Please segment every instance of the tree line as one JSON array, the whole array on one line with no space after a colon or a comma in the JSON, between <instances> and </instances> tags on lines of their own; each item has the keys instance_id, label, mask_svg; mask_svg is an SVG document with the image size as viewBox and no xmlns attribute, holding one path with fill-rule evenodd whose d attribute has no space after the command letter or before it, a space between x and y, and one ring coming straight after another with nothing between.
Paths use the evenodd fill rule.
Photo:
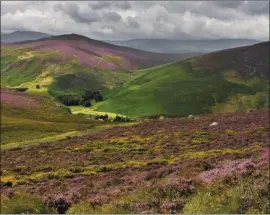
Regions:
<instances>
[{"instance_id":1,"label":"tree line","mask_svg":"<svg viewBox=\"0 0 270 215\"><path fill-rule=\"evenodd\" d=\"M64 95L59 96L58 98L60 102L67 106L73 106L82 105L85 107L91 107L92 105L91 101L94 100L97 102L102 101L103 99L102 95L97 91L91 92L93 91L87 91L81 96L72 94Z\"/></svg>"}]
</instances>

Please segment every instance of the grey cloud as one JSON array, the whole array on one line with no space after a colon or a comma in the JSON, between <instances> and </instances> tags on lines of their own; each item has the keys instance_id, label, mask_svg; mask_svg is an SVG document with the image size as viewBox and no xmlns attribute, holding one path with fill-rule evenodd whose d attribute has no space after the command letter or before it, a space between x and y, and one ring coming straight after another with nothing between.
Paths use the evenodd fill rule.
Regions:
<instances>
[{"instance_id":1,"label":"grey cloud","mask_svg":"<svg viewBox=\"0 0 270 215\"><path fill-rule=\"evenodd\" d=\"M172 3L171 5L169 2L160 2L160 5L164 6L168 11L170 13L183 13L189 11L195 14L217 19L224 20L232 20L237 18L243 15L254 15L259 14L269 15L269 3L265 1L208 1L189 1L191 2L183 1L182 1Z\"/></svg>"},{"instance_id":2,"label":"grey cloud","mask_svg":"<svg viewBox=\"0 0 270 215\"><path fill-rule=\"evenodd\" d=\"M247 1L247 2L243 4L241 9L246 13L253 15L254 14L264 14L269 16L269 2L267 1L256 1L250 2L252 1Z\"/></svg>"},{"instance_id":3,"label":"grey cloud","mask_svg":"<svg viewBox=\"0 0 270 215\"><path fill-rule=\"evenodd\" d=\"M111 3L109 2L104 1L100 1L98 2L97 2L93 4L89 4L90 7L95 10L100 10L105 8L109 8L111 5Z\"/></svg>"},{"instance_id":4,"label":"grey cloud","mask_svg":"<svg viewBox=\"0 0 270 215\"><path fill-rule=\"evenodd\" d=\"M213 2L214 4L220 6L218 7L229 8L238 8L241 4L245 3L242 1L217 1Z\"/></svg>"},{"instance_id":5,"label":"grey cloud","mask_svg":"<svg viewBox=\"0 0 270 215\"><path fill-rule=\"evenodd\" d=\"M127 1L118 1L114 2L116 7L121 9L126 10L131 8L131 4Z\"/></svg>"},{"instance_id":6,"label":"grey cloud","mask_svg":"<svg viewBox=\"0 0 270 215\"><path fill-rule=\"evenodd\" d=\"M269 15L269 2L267 1L217 1L212 3L223 9L226 8L234 9L238 9L238 11L248 14L254 14L252 15L260 14L264 14Z\"/></svg>"},{"instance_id":7,"label":"grey cloud","mask_svg":"<svg viewBox=\"0 0 270 215\"><path fill-rule=\"evenodd\" d=\"M140 25L136 19L132 17L128 16L130 17L127 17L128 25L128 27L133 28L139 28L140 26Z\"/></svg>"},{"instance_id":8,"label":"grey cloud","mask_svg":"<svg viewBox=\"0 0 270 215\"><path fill-rule=\"evenodd\" d=\"M103 14L105 21L109 21L118 22L120 21L122 17L116 12L111 12L113 11L104 13L104 16Z\"/></svg>"},{"instance_id":9,"label":"grey cloud","mask_svg":"<svg viewBox=\"0 0 270 215\"><path fill-rule=\"evenodd\" d=\"M98 14L92 11L84 12L80 12L77 4L72 2L68 2L65 4L57 4L54 6L54 10L56 11L60 11L66 14L75 21L79 23L82 23L91 24L91 23L99 21L100 18Z\"/></svg>"},{"instance_id":10,"label":"grey cloud","mask_svg":"<svg viewBox=\"0 0 270 215\"><path fill-rule=\"evenodd\" d=\"M61 1L55 2L51 1L43 2L15 2L1 1L1 32L10 31L19 29L26 30L40 31L51 34L72 33L76 33L97 39L126 39L139 37L140 38L172 38L176 39L187 38L250 38L254 39L265 40L269 38L269 2L255 1L226 1L219 2L209 1L131 1L110 1L90 2L80 1L67 2Z\"/></svg>"},{"instance_id":11,"label":"grey cloud","mask_svg":"<svg viewBox=\"0 0 270 215\"><path fill-rule=\"evenodd\" d=\"M23 12L29 8L31 8L30 7L39 9L40 8L44 7L47 3L48 2L38 1L34 2L22 1L17 2L13 1L1 1L1 15L5 15L5 14L9 13L13 14L18 10L22 12Z\"/></svg>"}]
</instances>

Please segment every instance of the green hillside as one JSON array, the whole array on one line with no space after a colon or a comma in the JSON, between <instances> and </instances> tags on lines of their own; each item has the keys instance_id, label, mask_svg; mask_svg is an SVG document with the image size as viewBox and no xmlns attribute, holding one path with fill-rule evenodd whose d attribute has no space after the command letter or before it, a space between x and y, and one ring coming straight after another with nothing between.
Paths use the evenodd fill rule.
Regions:
<instances>
[{"instance_id":1,"label":"green hillside","mask_svg":"<svg viewBox=\"0 0 270 215\"><path fill-rule=\"evenodd\" d=\"M3 148L18 146L30 143L36 143L50 140L66 138L67 136L71 136L79 133L84 130L91 129L101 124L96 121L90 121L80 117L68 113L65 108L53 101L45 95L39 94L39 96L34 94L22 93L5 91L1 93L1 144ZM6 102L10 99L14 100L14 104L11 105Z\"/></svg>"},{"instance_id":2,"label":"green hillside","mask_svg":"<svg viewBox=\"0 0 270 215\"><path fill-rule=\"evenodd\" d=\"M158 115L165 115L170 117L177 116L184 116L211 112L216 111L244 111L251 109L263 108L267 103L267 91L268 81L259 78L243 79L234 71L213 72L194 70L190 61L184 61L146 70L137 78L128 82L107 95L104 102L98 104L95 110L100 111L113 112L129 116L134 118L139 117Z\"/></svg>"},{"instance_id":3,"label":"green hillside","mask_svg":"<svg viewBox=\"0 0 270 215\"><path fill-rule=\"evenodd\" d=\"M67 93L81 95L87 90L96 91L111 90L131 79L134 70L141 68L147 68L178 60L185 59L191 56L196 56L196 53L186 54L160 54L142 51L124 47L117 46L103 42L94 40L80 35L72 34L70 35L61 35L35 41L31 41L12 44L1 44L1 86L5 88L26 87L33 91L37 91L35 86L39 85L40 92L48 91L50 95L56 97Z\"/></svg>"},{"instance_id":4,"label":"green hillside","mask_svg":"<svg viewBox=\"0 0 270 215\"><path fill-rule=\"evenodd\" d=\"M41 92L48 91L50 95L55 96L61 95L67 93L82 95L86 90L109 90L119 86L122 83L130 79L132 75L129 71L121 69L113 70L88 67L80 65L77 59L75 58L67 62L61 61L61 56L55 51L48 51L44 52L40 51L30 51L24 48L3 48L1 56L1 86L6 88L23 87L27 87L30 91L39 91ZM36 90L36 85L40 85L40 89Z\"/></svg>"}]
</instances>

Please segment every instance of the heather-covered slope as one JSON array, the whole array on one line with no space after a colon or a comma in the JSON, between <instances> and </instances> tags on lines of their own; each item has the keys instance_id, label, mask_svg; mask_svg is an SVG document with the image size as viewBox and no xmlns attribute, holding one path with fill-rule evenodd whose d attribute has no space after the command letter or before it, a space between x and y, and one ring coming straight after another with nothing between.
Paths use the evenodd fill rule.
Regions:
<instances>
[{"instance_id":1,"label":"heather-covered slope","mask_svg":"<svg viewBox=\"0 0 270 215\"><path fill-rule=\"evenodd\" d=\"M99 41L94 40L75 34L52 37L35 41L28 41L11 44L1 44L1 85L4 87L12 87L19 86L28 87L34 89L36 85L40 85L41 89L48 90L53 95L58 95L62 93L73 93L80 94L86 90L97 90L112 89L131 78L134 70L159 65L165 63L188 58L196 54L184 54L180 55L160 54L152 53L113 45Z\"/></svg>"},{"instance_id":2,"label":"heather-covered slope","mask_svg":"<svg viewBox=\"0 0 270 215\"><path fill-rule=\"evenodd\" d=\"M193 67L212 72L222 71L227 70L235 70L244 78L258 77L261 78L269 79L269 57L270 41L264 42L249 46L242 47L230 49L226 49L221 51L214 52L196 57L191 60Z\"/></svg>"},{"instance_id":3,"label":"heather-covered slope","mask_svg":"<svg viewBox=\"0 0 270 215\"><path fill-rule=\"evenodd\" d=\"M180 62L141 71L141 75L108 94L104 102L100 103L96 106L96 111L102 111L113 112L133 117L139 117L156 115L179 116L186 116L190 114L198 114L207 112L240 111L244 111L268 107L269 71L269 41L251 46L225 50L204 55Z\"/></svg>"},{"instance_id":4,"label":"heather-covered slope","mask_svg":"<svg viewBox=\"0 0 270 215\"><path fill-rule=\"evenodd\" d=\"M236 113L198 116L192 119L183 118L160 120L148 120L132 126L114 128L64 140L1 150L1 181L3 185L1 203L2 213L13 214L16 207L17 213L36 212L42 204L53 211L46 213L103 214L158 214L184 213L197 214L250 214L254 213L269 214L269 193L268 184L269 150L269 111L258 111L247 113ZM214 121L220 124L217 126L208 126Z\"/></svg>"},{"instance_id":5,"label":"heather-covered slope","mask_svg":"<svg viewBox=\"0 0 270 215\"><path fill-rule=\"evenodd\" d=\"M161 54L143 51L135 49L113 45L111 44L95 40L79 35L73 34L68 35L64 35L49 37L49 38L32 41L19 42L14 44L7 44L2 47L9 48L25 48L33 51L33 52L29 53L29 52L24 53L25 55L29 54L30 56L32 55L34 51L42 51L51 50L57 51L61 56L63 61L67 62L75 57L78 59L80 65L90 67L96 67L102 69L114 69L118 68L127 69L134 69L150 67L159 65L170 62L187 58L196 55L196 53L182 54Z\"/></svg>"}]
</instances>

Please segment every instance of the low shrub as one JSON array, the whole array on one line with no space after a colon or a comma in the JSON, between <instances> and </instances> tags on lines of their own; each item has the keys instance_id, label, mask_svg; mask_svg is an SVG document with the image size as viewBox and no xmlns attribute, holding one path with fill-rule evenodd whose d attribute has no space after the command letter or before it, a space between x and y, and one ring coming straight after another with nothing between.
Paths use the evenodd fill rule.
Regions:
<instances>
[{"instance_id":1,"label":"low shrub","mask_svg":"<svg viewBox=\"0 0 270 215\"><path fill-rule=\"evenodd\" d=\"M113 204L106 204L99 206L94 206L89 203L90 202L83 201L81 202L73 205L68 209L66 213L69 214L127 214L131 212L127 210L122 206Z\"/></svg>"},{"instance_id":2,"label":"low shrub","mask_svg":"<svg viewBox=\"0 0 270 215\"><path fill-rule=\"evenodd\" d=\"M83 104L84 107L91 107L92 105L90 100L86 100L88 101L84 101Z\"/></svg>"},{"instance_id":3,"label":"low shrub","mask_svg":"<svg viewBox=\"0 0 270 215\"><path fill-rule=\"evenodd\" d=\"M24 92L25 91L29 89L27 88L15 88L16 91Z\"/></svg>"},{"instance_id":4,"label":"low shrub","mask_svg":"<svg viewBox=\"0 0 270 215\"><path fill-rule=\"evenodd\" d=\"M231 177L232 183L228 183L228 179L221 181L216 185L202 189L191 198L185 206L183 212L187 214L216 214L220 213L227 214L250 214L254 213L269 214L270 210L269 196L268 181L268 177L259 177L255 179L248 175L246 179L239 179L235 180L234 177Z\"/></svg>"},{"instance_id":5,"label":"low shrub","mask_svg":"<svg viewBox=\"0 0 270 215\"><path fill-rule=\"evenodd\" d=\"M69 214L91 214L96 213L96 212L92 206L87 202L83 201L77 204L74 204L68 209L66 213Z\"/></svg>"},{"instance_id":6,"label":"low shrub","mask_svg":"<svg viewBox=\"0 0 270 215\"><path fill-rule=\"evenodd\" d=\"M112 120L115 122L131 122L132 120L128 117L123 117L118 115Z\"/></svg>"},{"instance_id":7,"label":"low shrub","mask_svg":"<svg viewBox=\"0 0 270 215\"><path fill-rule=\"evenodd\" d=\"M8 181L6 182L2 182L2 186L7 187L12 187L13 186L12 182Z\"/></svg>"}]
</instances>

